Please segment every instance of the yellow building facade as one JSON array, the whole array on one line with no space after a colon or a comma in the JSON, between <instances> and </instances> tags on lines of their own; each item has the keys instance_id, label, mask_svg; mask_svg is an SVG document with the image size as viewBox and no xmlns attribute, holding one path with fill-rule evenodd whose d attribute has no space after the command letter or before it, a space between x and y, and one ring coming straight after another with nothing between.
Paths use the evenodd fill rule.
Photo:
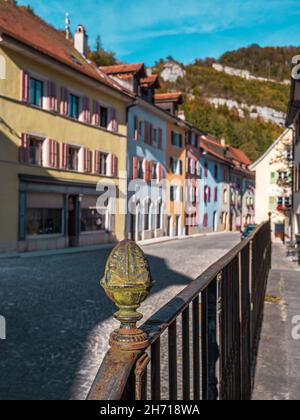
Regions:
<instances>
[{"instance_id":1,"label":"yellow building facade","mask_svg":"<svg viewBox=\"0 0 300 420\"><path fill-rule=\"evenodd\" d=\"M185 236L185 192L186 158L185 138L186 130L185 123L177 118L174 118L172 122L168 122L167 137L167 149L166 153L167 175L167 204L168 208L167 233L169 237L176 237Z\"/></svg>"},{"instance_id":2,"label":"yellow building facade","mask_svg":"<svg viewBox=\"0 0 300 420\"><path fill-rule=\"evenodd\" d=\"M124 239L127 179L126 170L127 137L126 110L132 99L121 90L77 70L9 36L5 36L2 31L0 46L0 54L2 66L0 84L0 252L16 252L42 250L106 243ZM114 209L111 200L97 201L110 185L116 186L116 199ZM55 96L49 91L48 86L55 86ZM24 88L28 97L24 99ZM101 207L101 214L95 209ZM64 99L66 108L61 105ZM71 55L74 47L70 47ZM63 98L66 91L68 96Z\"/></svg>"}]
</instances>

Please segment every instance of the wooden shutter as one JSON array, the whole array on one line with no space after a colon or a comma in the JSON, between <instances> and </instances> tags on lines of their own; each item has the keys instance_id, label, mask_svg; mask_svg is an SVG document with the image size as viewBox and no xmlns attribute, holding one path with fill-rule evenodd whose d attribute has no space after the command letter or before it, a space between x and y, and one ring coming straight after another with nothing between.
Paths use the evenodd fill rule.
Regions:
<instances>
[{"instance_id":1,"label":"wooden shutter","mask_svg":"<svg viewBox=\"0 0 300 420\"><path fill-rule=\"evenodd\" d=\"M62 87L61 90L61 97L60 110L61 114L67 116L68 114L68 95L69 95L68 91L69 90L64 87Z\"/></svg>"},{"instance_id":2,"label":"wooden shutter","mask_svg":"<svg viewBox=\"0 0 300 420\"><path fill-rule=\"evenodd\" d=\"M160 128L159 127L158 134L158 148L162 150L163 148L163 130Z\"/></svg>"},{"instance_id":3,"label":"wooden shutter","mask_svg":"<svg viewBox=\"0 0 300 420\"><path fill-rule=\"evenodd\" d=\"M137 157L133 157L133 179L137 179L138 177L138 168L139 158Z\"/></svg>"},{"instance_id":4,"label":"wooden shutter","mask_svg":"<svg viewBox=\"0 0 300 420\"><path fill-rule=\"evenodd\" d=\"M137 116L135 116L134 119L134 140L137 141L138 141L138 128L139 120Z\"/></svg>"},{"instance_id":5,"label":"wooden shutter","mask_svg":"<svg viewBox=\"0 0 300 420\"><path fill-rule=\"evenodd\" d=\"M149 144L152 145L153 143L153 126L151 123L149 126Z\"/></svg>"},{"instance_id":6,"label":"wooden shutter","mask_svg":"<svg viewBox=\"0 0 300 420\"><path fill-rule=\"evenodd\" d=\"M90 113L89 102L89 98L85 96L82 99L83 108L82 113L83 111L83 121L87 123L91 122L90 121Z\"/></svg>"},{"instance_id":7,"label":"wooden shutter","mask_svg":"<svg viewBox=\"0 0 300 420\"><path fill-rule=\"evenodd\" d=\"M63 143L60 145L61 157L61 165L60 165L62 169L67 169L68 153L68 145Z\"/></svg>"},{"instance_id":8,"label":"wooden shutter","mask_svg":"<svg viewBox=\"0 0 300 420\"><path fill-rule=\"evenodd\" d=\"M214 199L216 203L218 200L218 187L215 187L215 196Z\"/></svg>"},{"instance_id":9,"label":"wooden shutter","mask_svg":"<svg viewBox=\"0 0 300 420\"><path fill-rule=\"evenodd\" d=\"M93 101L93 109L92 124L98 126L100 126L100 105L97 101Z\"/></svg>"},{"instance_id":10,"label":"wooden shutter","mask_svg":"<svg viewBox=\"0 0 300 420\"><path fill-rule=\"evenodd\" d=\"M112 175L113 177L117 177L117 166L118 160L116 156L116 155L113 154L112 157Z\"/></svg>"},{"instance_id":11,"label":"wooden shutter","mask_svg":"<svg viewBox=\"0 0 300 420\"><path fill-rule=\"evenodd\" d=\"M21 73L21 100L24 102L28 102L29 100L30 81L30 77L29 73L24 70L22 70Z\"/></svg>"},{"instance_id":12,"label":"wooden shutter","mask_svg":"<svg viewBox=\"0 0 300 420\"><path fill-rule=\"evenodd\" d=\"M158 170L158 182L161 182L163 179L163 166L160 164L159 163Z\"/></svg>"},{"instance_id":13,"label":"wooden shutter","mask_svg":"<svg viewBox=\"0 0 300 420\"><path fill-rule=\"evenodd\" d=\"M20 142L19 157L20 163L28 163L29 159L29 136L23 133L20 137Z\"/></svg>"},{"instance_id":14,"label":"wooden shutter","mask_svg":"<svg viewBox=\"0 0 300 420\"><path fill-rule=\"evenodd\" d=\"M94 154L94 172L95 174L99 174L99 165L100 153L99 151L95 151Z\"/></svg>"},{"instance_id":15,"label":"wooden shutter","mask_svg":"<svg viewBox=\"0 0 300 420\"><path fill-rule=\"evenodd\" d=\"M152 178L152 171L153 165L152 161L149 161L148 164L148 177L147 182L151 182Z\"/></svg>"}]
</instances>

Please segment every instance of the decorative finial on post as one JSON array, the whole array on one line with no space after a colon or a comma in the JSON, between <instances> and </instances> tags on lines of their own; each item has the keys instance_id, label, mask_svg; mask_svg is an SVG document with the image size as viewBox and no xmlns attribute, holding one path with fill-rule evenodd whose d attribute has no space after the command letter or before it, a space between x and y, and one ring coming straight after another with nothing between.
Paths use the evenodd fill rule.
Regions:
<instances>
[{"instance_id":1,"label":"decorative finial on post","mask_svg":"<svg viewBox=\"0 0 300 420\"><path fill-rule=\"evenodd\" d=\"M119 310L114 316L121 323L120 328L115 331L111 334L110 341L110 346L118 346L120 349L129 351L134 350L142 350L148 346L148 341L147 336L142 330L138 329L136 325L144 316L136 311L147 297L153 285L149 265L145 255L141 249L133 241L125 240L115 247L108 259L104 276L101 283L108 297L115 303Z\"/></svg>"}]
</instances>

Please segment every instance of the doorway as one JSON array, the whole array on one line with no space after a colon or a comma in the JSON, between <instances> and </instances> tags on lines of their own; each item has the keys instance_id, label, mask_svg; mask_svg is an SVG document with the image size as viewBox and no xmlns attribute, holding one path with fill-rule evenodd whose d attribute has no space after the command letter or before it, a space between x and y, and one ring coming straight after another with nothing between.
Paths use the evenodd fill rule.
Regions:
<instances>
[{"instance_id":1,"label":"doorway","mask_svg":"<svg viewBox=\"0 0 300 420\"><path fill-rule=\"evenodd\" d=\"M68 231L69 243L69 247L78 247L79 245L79 222L78 224L79 216L79 197L77 196L69 196L68 203Z\"/></svg>"}]
</instances>

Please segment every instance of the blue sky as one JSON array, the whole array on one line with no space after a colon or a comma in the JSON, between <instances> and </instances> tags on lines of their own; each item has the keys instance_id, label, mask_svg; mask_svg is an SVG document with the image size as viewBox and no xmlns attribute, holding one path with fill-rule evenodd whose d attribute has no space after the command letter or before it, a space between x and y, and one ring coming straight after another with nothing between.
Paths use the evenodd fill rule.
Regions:
<instances>
[{"instance_id":1,"label":"blue sky","mask_svg":"<svg viewBox=\"0 0 300 420\"><path fill-rule=\"evenodd\" d=\"M223 52L256 43L262 46L300 45L300 0L152 0L148 1L124 0L19 0L19 4L29 4L34 8L35 12L57 27L64 27L64 20L65 12L70 12L72 31L78 23L84 24L88 32L90 45L94 46L97 34L100 34L105 48L115 51L119 59L126 62L138 62L143 61L148 65L153 64L155 60L171 55L175 58L185 63L192 62L195 58L214 57L220 56Z\"/></svg>"}]
</instances>

